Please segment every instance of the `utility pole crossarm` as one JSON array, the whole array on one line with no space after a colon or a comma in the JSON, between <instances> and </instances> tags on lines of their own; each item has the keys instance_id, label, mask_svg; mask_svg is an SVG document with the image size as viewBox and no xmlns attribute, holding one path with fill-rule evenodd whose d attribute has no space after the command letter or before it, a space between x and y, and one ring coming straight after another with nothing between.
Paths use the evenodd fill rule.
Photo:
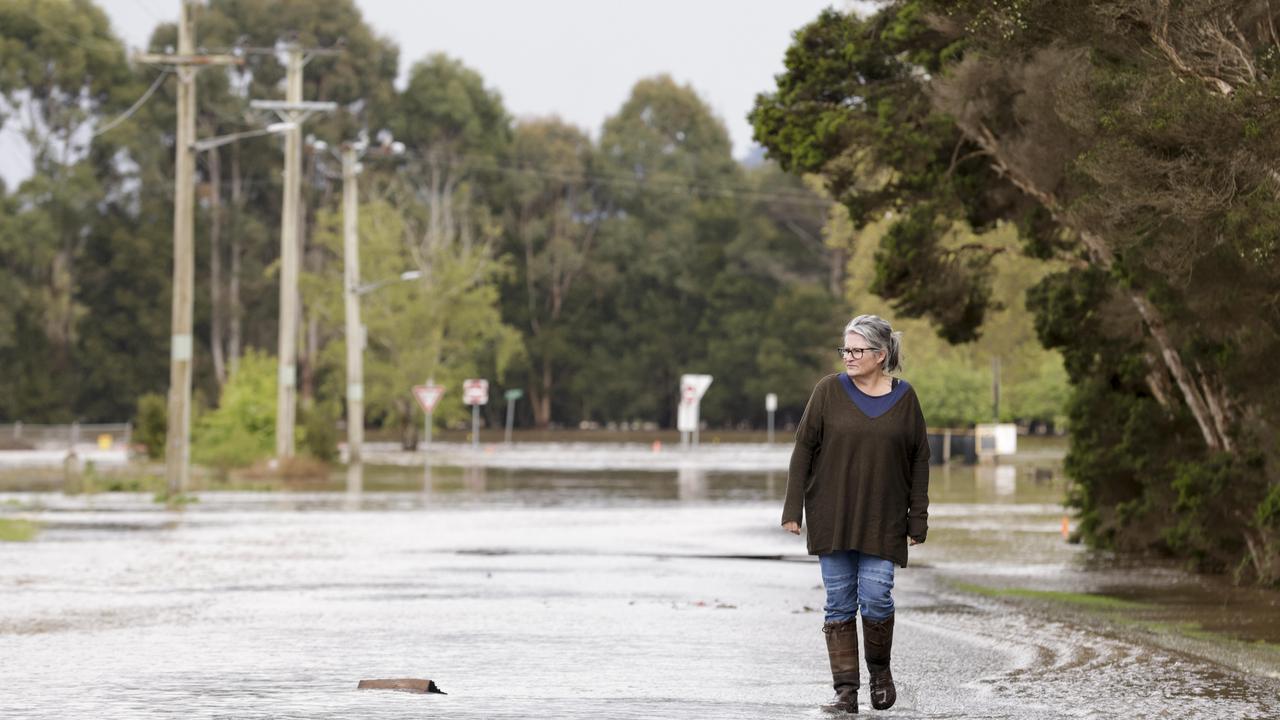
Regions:
<instances>
[{"instance_id":1,"label":"utility pole crossarm","mask_svg":"<svg viewBox=\"0 0 1280 720\"><path fill-rule=\"evenodd\" d=\"M337 103L330 101L301 101L295 102L268 100L252 100L250 106L254 109L271 110L279 112L316 112L331 111L337 109Z\"/></svg>"},{"instance_id":2,"label":"utility pole crossarm","mask_svg":"<svg viewBox=\"0 0 1280 720\"><path fill-rule=\"evenodd\" d=\"M282 121L297 124L303 123L315 113L331 112L337 109L337 103L329 101L300 101L296 102L265 100L252 100L250 104L251 109L275 112Z\"/></svg>"},{"instance_id":3,"label":"utility pole crossarm","mask_svg":"<svg viewBox=\"0 0 1280 720\"><path fill-rule=\"evenodd\" d=\"M241 65L245 63L242 58L231 55L204 55L170 54L138 53L133 56L135 61L142 64L149 64L183 66Z\"/></svg>"}]
</instances>

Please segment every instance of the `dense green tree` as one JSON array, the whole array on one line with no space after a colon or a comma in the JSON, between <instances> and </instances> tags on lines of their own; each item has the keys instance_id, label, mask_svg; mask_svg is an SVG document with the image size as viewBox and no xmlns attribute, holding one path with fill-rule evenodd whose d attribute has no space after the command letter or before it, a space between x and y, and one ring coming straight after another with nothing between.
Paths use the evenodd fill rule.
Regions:
<instances>
[{"instance_id":1,"label":"dense green tree","mask_svg":"<svg viewBox=\"0 0 1280 720\"><path fill-rule=\"evenodd\" d=\"M831 197L845 206L856 230L895 211L897 217L881 240L882 252L876 255L875 291L907 317L928 316L944 336L954 342L971 340L978 334L989 300L989 262L995 251L980 242L964 241L952 231L956 220L981 233L1002 217L1003 198L991 189L1003 186L985 163L976 160L962 133L933 109L922 79L940 70L956 43L908 11L887 10L867 19L828 10L799 32L786 57L787 72L779 76L776 91L759 95L752 117L757 138L784 168L794 172L822 174Z\"/></svg>"},{"instance_id":2,"label":"dense green tree","mask_svg":"<svg viewBox=\"0 0 1280 720\"><path fill-rule=\"evenodd\" d=\"M707 341L702 362L715 379L715 391L704 398L701 415L714 426L760 426L765 418L764 396L777 393L782 421L798 421L815 381L835 366L832 349L840 340L840 329L849 318L846 303L839 290L843 273L843 252L823 241L822 228L831 202L770 162L748 171L736 195L738 215L736 233L724 250L723 262L706 281L707 310L697 330Z\"/></svg>"},{"instance_id":3,"label":"dense green tree","mask_svg":"<svg viewBox=\"0 0 1280 720\"><path fill-rule=\"evenodd\" d=\"M930 315L953 340L976 330L990 300L990 256L938 253L968 248L968 232L947 240L959 221L978 232L1003 219L1017 224L1028 254L1065 261L1071 269L1047 275L1029 296L1042 341L1062 350L1073 386L1071 469L1089 537L1114 546L1168 550L1212 568L1230 567L1269 581L1280 577L1280 518L1249 511L1276 493L1276 378L1261 371L1278 347L1274 245L1276 143L1273 14L1265 2L1208 3L974 2L893 2L868 19L828 12L798 34L776 92L760 97L755 114L758 137L789 167L821 172L856 220L870 208L895 207L902 218L884 237L875 289L909 313Z\"/></svg>"},{"instance_id":4,"label":"dense green tree","mask_svg":"<svg viewBox=\"0 0 1280 720\"><path fill-rule=\"evenodd\" d=\"M29 420L72 420L78 387L76 346L80 324L88 309L77 294L82 280L86 248L94 240L99 209L112 202L112 191L119 170L113 145L93 140L111 114L124 108L124 98L141 90L130 74L121 42L112 34L106 14L86 0L35 3L9 0L0 4L0 121L24 142L31 175L13 189L0 188L0 285L8 292L0 317L0 365L6 369L0 382L0 416Z\"/></svg>"},{"instance_id":5,"label":"dense green tree","mask_svg":"<svg viewBox=\"0 0 1280 720\"><path fill-rule=\"evenodd\" d=\"M461 404L460 387L464 378L483 376L489 366L501 375L520 351L519 335L502 321L498 306L498 278L507 268L492 252L497 239L492 236L467 245L459 232L440 244L424 244L421 231L411 218L414 208L399 208L382 199L360 207L361 272L371 283L392 279L408 268L419 270L421 277L412 283L394 283L361 297L363 323L367 334L364 386L367 417L376 423L399 427L406 447L416 444L419 425L409 388L431 379L449 389L433 415L436 422L444 426L465 419L468 410ZM316 242L334 262L326 262L327 272L304 277L304 296L313 304L328 336L338 335L343 325L342 269L337 259L342 255L341 214L326 210L321 213ZM331 385L322 393L334 398L345 396L345 338L326 344L321 363L333 369Z\"/></svg>"},{"instance_id":6,"label":"dense green tree","mask_svg":"<svg viewBox=\"0 0 1280 720\"><path fill-rule=\"evenodd\" d=\"M599 257L610 269L607 280L594 288L599 320L584 327L576 341L590 352L587 362L575 377L574 392L583 398L583 416L594 419L655 419L665 426L673 425L680 374L707 369L696 365L705 357L707 344L715 340L698 331L707 312L706 283L723 265L726 249L739 230L732 195L741 184L741 173L730 153L730 142L723 124L690 87L677 85L668 75L639 81L619 111L605 122L600 142L604 170L611 178L609 201L615 210L613 221L602 235Z\"/></svg>"},{"instance_id":7,"label":"dense green tree","mask_svg":"<svg viewBox=\"0 0 1280 720\"><path fill-rule=\"evenodd\" d=\"M565 376L578 366L578 351L571 339L572 321L589 298L583 286L595 279L595 255L602 226L611 213L603 189L597 151L588 134L557 119L523 121L516 125L506 162L510 171L503 185L508 198L505 216L507 250L515 268L504 289L504 315L519 328L523 336L529 372L519 374L528 390L535 426L545 427L552 422L553 401Z\"/></svg>"},{"instance_id":8,"label":"dense green tree","mask_svg":"<svg viewBox=\"0 0 1280 720\"><path fill-rule=\"evenodd\" d=\"M413 66L408 87L395 101L388 123L407 148L399 172L374 174L363 183L375 201L365 205L361 216L362 276L375 282L413 268L422 274L419 282L379 290L364 301L369 351L366 364L366 404L371 421L399 426L406 447L416 443L418 427L409 388L430 378L454 390L434 415L438 423L447 424L465 417L458 389L464 377L501 377L520 350L515 330L503 323L498 308L498 285L510 270L497 247L501 229L493 207L496 189L479 178L477 167L488 168L510 139L509 120L500 98L475 71L444 55L435 55ZM326 251L324 269L312 278L309 292L330 343L324 353L330 368L342 368L340 270L341 243L337 213L325 213L316 244Z\"/></svg>"}]
</instances>

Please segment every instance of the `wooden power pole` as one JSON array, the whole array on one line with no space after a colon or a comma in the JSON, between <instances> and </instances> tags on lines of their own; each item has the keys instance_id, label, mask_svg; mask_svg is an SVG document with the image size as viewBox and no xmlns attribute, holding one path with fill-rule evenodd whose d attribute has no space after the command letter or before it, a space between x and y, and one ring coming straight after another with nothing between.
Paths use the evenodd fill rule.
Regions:
<instances>
[{"instance_id":1,"label":"wooden power pole","mask_svg":"<svg viewBox=\"0 0 1280 720\"><path fill-rule=\"evenodd\" d=\"M347 419L348 463L353 466L362 462L363 426L363 355L365 340L361 319L358 293L360 281L358 246L358 210L357 177L359 172L358 147L347 142L342 148L344 250L344 286L347 364Z\"/></svg>"},{"instance_id":2,"label":"wooden power pole","mask_svg":"<svg viewBox=\"0 0 1280 720\"><path fill-rule=\"evenodd\" d=\"M286 101L252 101L250 107L277 112L281 120L294 126L286 132L284 188L281 228L281 260L279 313L277 414L276 421L276 458L282 459L294 456L294 431L296 411L296 374L297 342L300 298L298 283L300 244L298 233L300 204L302 124L312 113L333 110L337 104L332 102L302 102L303 82L303 68L310 57L319 54L336 54L330 50L305 51L294 43L286 47L288 57Z\"/></svg>"},{"instance_id":3,"label":"wooden power pole","mask_svg":"<svg viewBox=\"0 0 1280 720\"><path fill-rule=\"evenodd\" d=\"M196 90L195 75L201 66L239 64L241 59L228 55L194 55L195 24L189 0L180 0L177 55L142 54L136 58L139 63L175 66L179 82L177 97L177 121L175 146L174 243L171 330L171 375L167 407L166 478L169 497L175 497L185 492L189 484L190 470L190 438L193 344L192 325L194 286L194 191Z\"/></svg>"}]
</instances>

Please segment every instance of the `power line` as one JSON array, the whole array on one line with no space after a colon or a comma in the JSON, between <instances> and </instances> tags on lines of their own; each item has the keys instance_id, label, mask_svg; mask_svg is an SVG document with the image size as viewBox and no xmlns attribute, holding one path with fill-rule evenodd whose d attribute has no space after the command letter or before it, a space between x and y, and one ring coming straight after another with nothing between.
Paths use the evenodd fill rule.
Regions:
<instances>
[{"instance_id":1,"label":"power line","mask_svg":"<svg viewBox=\"0 0 1280 720\"><path fill-rule=\"evenodd\" d=\"M620 174L566 171L487 159L480 156L464 156L460 159L473 170L484 171L492 170L512 174L529 174L564 181L598 182L618 186L623 186L643 192L651 191L682 192L701 191L726 197L752 199L764 201L769 200L796 205L826 208L832 206L832 201L811 194L796 192L761 191L731 186L727 184L676 178L668 174L663 178L641 178Z\"/></svg>"},{"instance_id":2,"label":"power line","mask_svg":"<svg viewBox=\"0 0 1280 720\"><path fill-rule=\"evenodd\" d=\"M141 0L134 0L135 4L154 20L158 23L174 22L170 20L165 20L160 17L146 4Z\"/></svg>"},{"instance_id":3,"label":"power line","mask_svg":"<svg viewBox=\"0 0 1280 720\"><path fill-rule=\"evenodd\" d=\"M119 116L91 135L91 138L97 137L109 131L130 118L137 110L141 108L158 88L166 77L171 71L163 68L152 84L132 106Z\"/></svg>"},{"instance_id":4,"label":"power line","mask_svg":"<svg viewBox=\"0 0 1280 720\"><path fill-rule=\"evenodd\" d=\"M826 200L817 195L807 196L797 193L782 193L735 188L721 184L702 183L695 185L676 180L647 184L622 176L593 173L581 173L559 172L553 169L506 166L494 163L488 167L474 166L476 170L490 170L507 173L525 173L558 180L597 181L618 184L627 183L640 192L682 192L692 187L696 187L728 197L737 197L750 200L769 201L824 209L834 205L833 201ZM277 187L278 181L250 176L241 180L241 187L246 192L264 187ZM224 189L232 184L231 178L223 178L219 183ZM320 171L331 181L337 178L330 173ZM197 157L197 162L204 166L203 155Z\"/></svg>"}]
</instances>

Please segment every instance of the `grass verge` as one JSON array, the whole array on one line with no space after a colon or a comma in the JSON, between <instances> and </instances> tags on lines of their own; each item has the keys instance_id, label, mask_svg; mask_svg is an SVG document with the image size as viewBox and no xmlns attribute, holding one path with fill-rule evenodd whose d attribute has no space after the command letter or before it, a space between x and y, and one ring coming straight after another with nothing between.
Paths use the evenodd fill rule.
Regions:
<instances>
[{"instance_id":1,"label":"grass verge","mask_svg":"<svg viewBox=\"0 0 1280 720\"><path fill-rule=\"evenodd\" d=\"M1025 588L996 588L969 583L957 582L952 585L959 591L994 598L1012 598L1057 603L1095 610L1141 610L1154 609L1151 605L1103 595L1057 591L1037 590Z\"/></svg>"},{"instance_id":2,"label":"grass verge","mask_svg":"<svg viewBox=\"0 0 1280 720\"><path fill-rule=\"evenodd\" d=\"M1095 630L1101 627L1132 639L1204 658L1249 673L1280 679L1280 645L1260 639L1248 640L1204 628L1199 622L1170 616L1170 609L1159 605L1126 600L1104 595L1018 588L998 588L963 582L950 582L951 587L960 592L1016 603L1031 601L1040 608L1051 608L1048 612L1055 619L1083 624Z\"/></svg>"},{"instance_id":3,"label":"grass verge","mask_svg":"<svg viewBox=\"0 0 1280 720\"><path fill-rule=\"evenodd\" d=\"M0 518L0 542L25 542L33 540L39 531L39 527L36 523L25 520Z\"/></svg>"}]
</instances>

